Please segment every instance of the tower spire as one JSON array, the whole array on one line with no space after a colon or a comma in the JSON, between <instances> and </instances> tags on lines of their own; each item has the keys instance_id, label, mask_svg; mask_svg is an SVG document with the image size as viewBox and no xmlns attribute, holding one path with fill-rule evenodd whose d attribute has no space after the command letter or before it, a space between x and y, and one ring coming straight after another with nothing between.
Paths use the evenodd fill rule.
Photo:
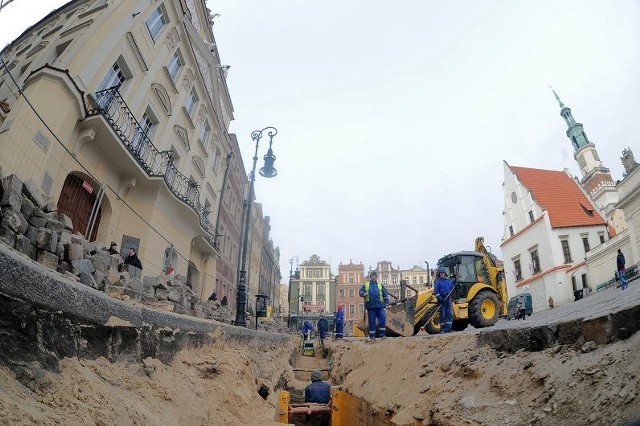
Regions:
<instances>
[{"instance_id":1,"label":"tower spire","mask_svg":"<svg viewBox=\"0 0 640 426\"><path fill-rule=\"evenodd\" d=\"M556 98L558 102L561 109L564 109L565 107L565 106L561 100L558 95L552 87L550 84L549 86Z\"/></svg>"},{"instance_id":2,"label":"tower spire","mask_svg":"<svg viewBox=\"0 0 640 426\"><path fill-rule=\"evenodd\" d=\"M584 132L582 124L576 122L569 107L565 106L553 88L549 86L551 89L559 104L561 109L560 114L564 119L568 127L566 132L567 136L571 141L576 152L590 143L585 132Z\"/></svg>"}]
</instances>

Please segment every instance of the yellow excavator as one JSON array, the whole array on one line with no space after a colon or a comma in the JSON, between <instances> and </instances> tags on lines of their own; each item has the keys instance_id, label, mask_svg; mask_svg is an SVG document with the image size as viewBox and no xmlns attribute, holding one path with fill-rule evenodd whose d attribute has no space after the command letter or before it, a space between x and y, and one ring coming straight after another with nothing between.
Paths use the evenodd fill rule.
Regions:
<instances>
[{"instance_id":1,"label":"yellow excavator","mask_svg":"<svg viewBox=\"0 0 640 426\"><path fill-rule=\"evenodd\" d=\"M503 268L485 246L483 236L475 239L475 251L463 251L446 255L438 261L437 266L445 268L449 277L453 280L455 285L451 295L453 299L453 331L462 331L470 324L476 328L493 326L500 317L506 317L508 313L508 300ZM423 326L428 334L435 334L440 332L439 315L439 306L432 289L416 289L408 285L416 294L407 298L397 300L386 307L387 322L386 326L387 336L411 336L417 334ZM353 333L357 336L364 336L367 331L366 313L361 322L354 325Z\"/></svg>"}]
</instances>

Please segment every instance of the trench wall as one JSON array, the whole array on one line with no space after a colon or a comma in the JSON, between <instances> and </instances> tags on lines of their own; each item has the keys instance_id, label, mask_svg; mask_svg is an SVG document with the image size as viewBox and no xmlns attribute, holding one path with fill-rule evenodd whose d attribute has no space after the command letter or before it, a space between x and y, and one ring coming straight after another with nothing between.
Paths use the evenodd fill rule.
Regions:
<instances>
[{"instance_id":1,"label":"trench wall","mask_svg":"<svg viewBox=\"0 0 640 426\"><path fill-rule=\"evenodd\" d=\"M177 352L186 348L195 348L211 343L221 335L245 345L260 347L267 343L285 343L291 336L247 329L217 322L128 304L84 285L70 280L59 274L50 270L0 243L0 358L7 364L22 365L26 362L38 361L46 368L59 371L59 358L74 357L93 359L103 356L113 362L122 360L139 361L147 357L157 358L168 364Z\"/></svg>"}]
</instances>

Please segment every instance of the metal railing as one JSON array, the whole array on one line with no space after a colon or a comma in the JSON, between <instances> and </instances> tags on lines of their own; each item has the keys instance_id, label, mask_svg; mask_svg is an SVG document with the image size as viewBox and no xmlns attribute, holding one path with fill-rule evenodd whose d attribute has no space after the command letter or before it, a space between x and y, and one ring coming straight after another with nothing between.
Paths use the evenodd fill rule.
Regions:
<instances>
[{"instance_id":1,"label":"metal railing","mask_svg":"<svg viewBox=\"0 0 640 426\"><path fill-rule=\"evenodd\" d=\"M629 281L635 280L639 277L640 273L640 262L635 264L634 264L625 269L625 278ZM614 275L614 277L596 286L596 291L600 291L610 287L618 282L617 278Z\"/></svg>"},{"instance_id":2,"label":"metal railing","mask_svg":"<svg viewBox=\"0 0 640 426\"><path fill-rule=\"evenodd\" d=\"M88 112L92 114L101 114L136 161L150 177L162 177L169 190L181 201L193 209L199 216L200 225L206 233L204 237L210 245L217 250L218 246L216 239L216 228L207 217L209 212L201 205L198 185L192 181L178 170L173 161L169 152L158 150L149 138L143 127L134 116L116 86L111 88L96 92L94 98L97 108Z\"/></svg>"}]
</instances>

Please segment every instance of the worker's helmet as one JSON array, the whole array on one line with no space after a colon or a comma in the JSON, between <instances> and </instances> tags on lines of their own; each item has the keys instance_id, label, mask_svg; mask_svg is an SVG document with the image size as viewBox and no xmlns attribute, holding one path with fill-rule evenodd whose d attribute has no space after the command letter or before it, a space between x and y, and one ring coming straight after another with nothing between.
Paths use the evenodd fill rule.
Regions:
<instances>
[{"instance_id":1,"label":"worker's helmet","mask_svg":"<svg viewBox=\"0 0 640 426\"><path fill-rule=\"evenodd\" d=\"M377 272L375 271L371 271L369 275L371 279L371 277L377 277Z\"/></svg>"},{"instance_id":2,"label":"worker's helmet","mask_svg":"<svg viewBox=\"0 0 640 426\"><path fill-rule=\"evenodd\" d=\"M438 275L442 273L447 274L446 268L444 267L439 267L437 271L437 273Z\"/></svg>"}]
</instances>

